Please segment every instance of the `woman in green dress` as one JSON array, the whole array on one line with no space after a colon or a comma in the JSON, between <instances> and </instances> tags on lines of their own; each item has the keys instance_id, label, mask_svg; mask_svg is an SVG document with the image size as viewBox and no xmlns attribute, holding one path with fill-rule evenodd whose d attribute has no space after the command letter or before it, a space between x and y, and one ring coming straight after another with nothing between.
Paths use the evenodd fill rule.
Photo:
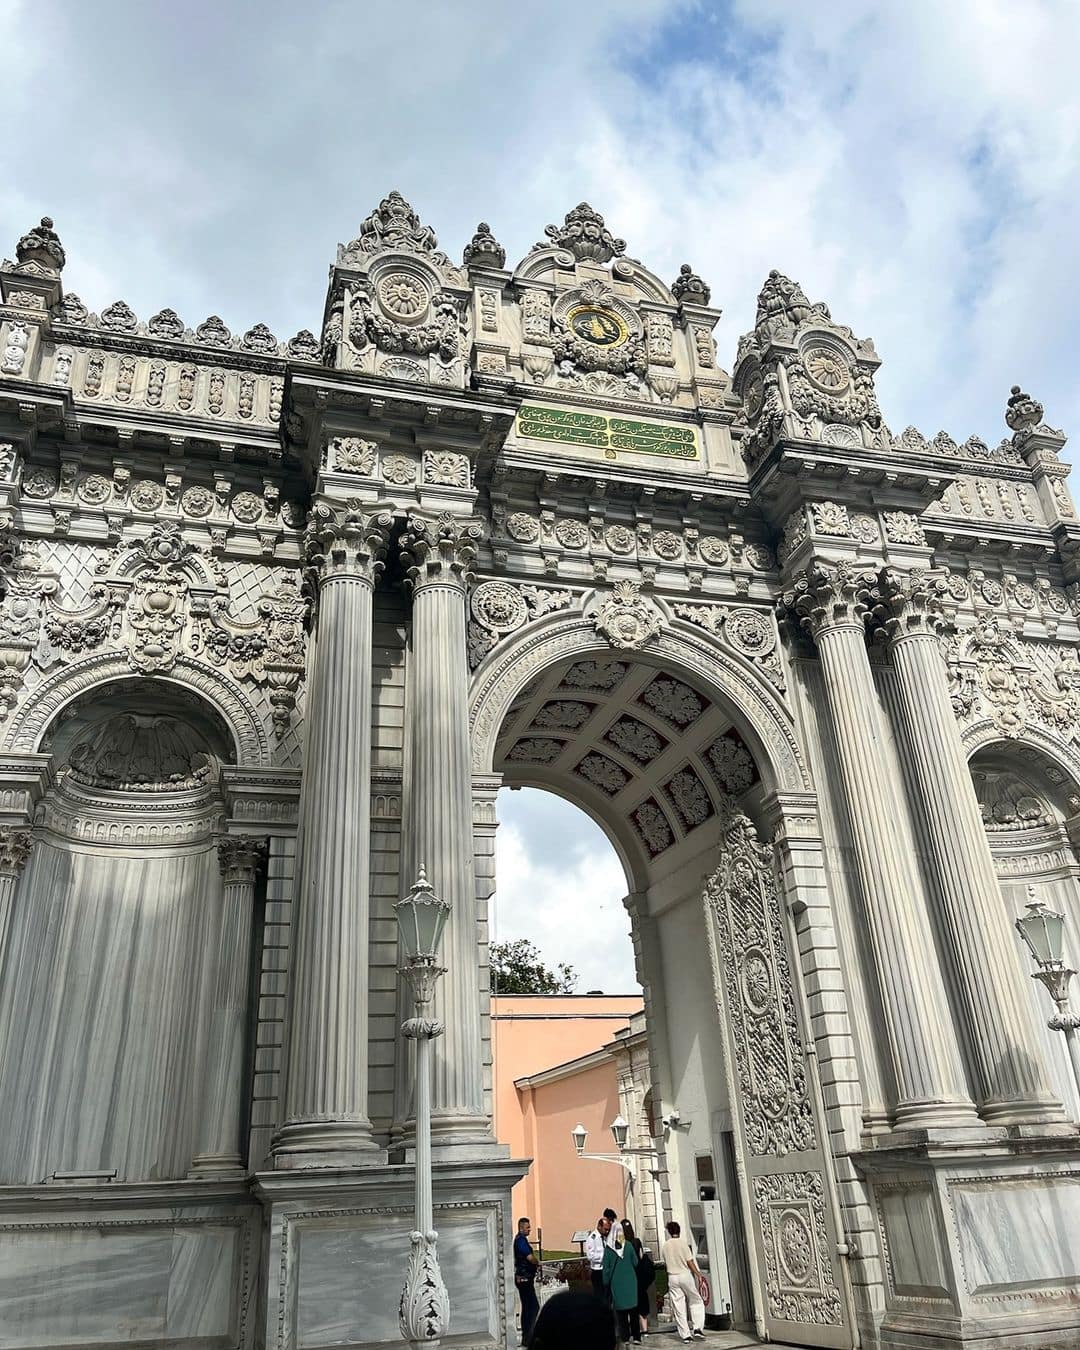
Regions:
<instances>
[{"instance_id":1,"label":"woman in green dress","mask_svg":"<svg viewBox=\"0 0 1080 1350\"><path fill-rule=\"evenodd\" d=\"M641 1333L637 1310L638 1303L637 1256L633 1246L624 1241L618 1248L607 1246L604 1251L603 1280L605 1288L609 1290L618 1321L620 1338L625 1346L632 1339L641 1344Z\"/></svg>"}]
</instances>

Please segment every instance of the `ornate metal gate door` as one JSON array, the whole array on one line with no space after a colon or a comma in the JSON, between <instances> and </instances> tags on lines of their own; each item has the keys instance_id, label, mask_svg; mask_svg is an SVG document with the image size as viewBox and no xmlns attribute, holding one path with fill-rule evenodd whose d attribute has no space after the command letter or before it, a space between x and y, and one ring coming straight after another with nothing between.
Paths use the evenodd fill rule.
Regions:
<instances>
[{"instance_id":1,"label":"ornate metal gate door","mask_svg":"<svg viewBox=\"0 0 1080 1350\"><path fill-rule=\"evenodd\" d=\"M741 1144L741 1181L759 1318L771 1339L812 1346L843 1347L851 1346L837 1252L838 1241L823 1150L829 1145L810 1085L789 956L786 927L769 847L759 844L752 821L736 811L726 823L722 864L705 884L704 901L718 1011L726 1035L732 1108Z\"/></svg>"}]
</instances>

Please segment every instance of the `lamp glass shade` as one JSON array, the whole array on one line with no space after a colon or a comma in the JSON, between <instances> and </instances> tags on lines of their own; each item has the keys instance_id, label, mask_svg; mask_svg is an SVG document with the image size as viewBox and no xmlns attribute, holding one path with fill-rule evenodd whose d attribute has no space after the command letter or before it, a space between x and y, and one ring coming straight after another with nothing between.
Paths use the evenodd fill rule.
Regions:
<instances>
[{"instance_id":1,"label":"lamp glass shade","mask_svg":"<svg viewBox=\"0 0 1080 1350\"><path fill-rule=\"evenodd\" d=\"M571 1132L576 1151L579 1154L583 1153L587 1137L587 1132L584 1126L579 1122Z\"/></svg>"},{"instance_id":2,"label":"lamp glass shade","mask_svg":"<svg viewBox=\"0 0 1080 1350\"><path fill-rule=\"evenodd\" d=\"M1036 962L1041 965L1059 963L1063 957L1064 918L1062 914L1046 910L1040 902L1028 905L1027 913L1016 921L1016 927Z\"/></svg>"},{"instance_id":3,"label":"lamp glass shade","mask_svg":"<svg viewBox=\"0 0 1080 1350\"><path fill-rule=\"evenodd\" d=\"M617 1148L621 1151L626 1147L629 1127L627 1121L620 1115L615 1118L611 1125L611 1132Z\"/></svg>"},{"instance_id":4,"label":"lamp glass shade","mask_svg":"<svg viewBox=\"0 0 1080 1350\"><path fill-rule=\"evenodd\" d=\"M450 905L438 897L427 879L422 865L417 882L406 897L395 904L394 908L407 958L411 960L434 960L450 910Z\"/></svg>"}]
</instances>

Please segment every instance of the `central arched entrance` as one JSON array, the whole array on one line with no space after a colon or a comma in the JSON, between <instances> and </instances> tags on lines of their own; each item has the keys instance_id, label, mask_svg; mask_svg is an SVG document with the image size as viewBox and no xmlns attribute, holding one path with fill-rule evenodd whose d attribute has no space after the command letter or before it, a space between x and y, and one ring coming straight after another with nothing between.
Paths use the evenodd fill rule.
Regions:
<instances>
[{"instance_id":1,"label":"central arched entrance","mask_svg":"<svg viewBox=\"0 0 1080 1350\"><path fill-rule=\"evenodd\" d=\"M839 1203L814 1055L807 1055L805 1001L791 914L806 908L781 875L793 876L790 852L766 842L803 826L814 811L782 706L760 671L674 624L643 650L612 648L586 620L564 618L535 625L481 663L473 689L474 769L511 785L543 787L575 802L602 825L624 864L638 978L645 997L657 1149L661 1155L664 1207L708 1247L716 1299L731 1302L733 1321L778 1342L841 1347L852 1344L850 1297L840 1259ZM582 896L580 923L587 929L589 897Z\"/></svg>"}]
</instances>

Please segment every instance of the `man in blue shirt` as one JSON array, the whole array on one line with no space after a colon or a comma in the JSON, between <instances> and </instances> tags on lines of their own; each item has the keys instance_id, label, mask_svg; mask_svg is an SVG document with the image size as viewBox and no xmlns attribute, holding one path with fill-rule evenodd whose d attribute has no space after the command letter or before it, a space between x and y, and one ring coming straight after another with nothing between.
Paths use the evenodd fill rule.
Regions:
<instances>
[{"instance_id":1,"label":"man in blue shirt","mask_svg":"<svg viewBox=\"0 0 1080 1350\"><path fill-rule=\"evenodd\" d=\"M531 1221L524 1217L518 1220L518 1230L513 1245L515 1282L519 1295L521 1310L521 1326L522 1346L527 1345L539 1308L535 1287L538 1259L529 1240Z\"/></svg>"}]
</instances>

